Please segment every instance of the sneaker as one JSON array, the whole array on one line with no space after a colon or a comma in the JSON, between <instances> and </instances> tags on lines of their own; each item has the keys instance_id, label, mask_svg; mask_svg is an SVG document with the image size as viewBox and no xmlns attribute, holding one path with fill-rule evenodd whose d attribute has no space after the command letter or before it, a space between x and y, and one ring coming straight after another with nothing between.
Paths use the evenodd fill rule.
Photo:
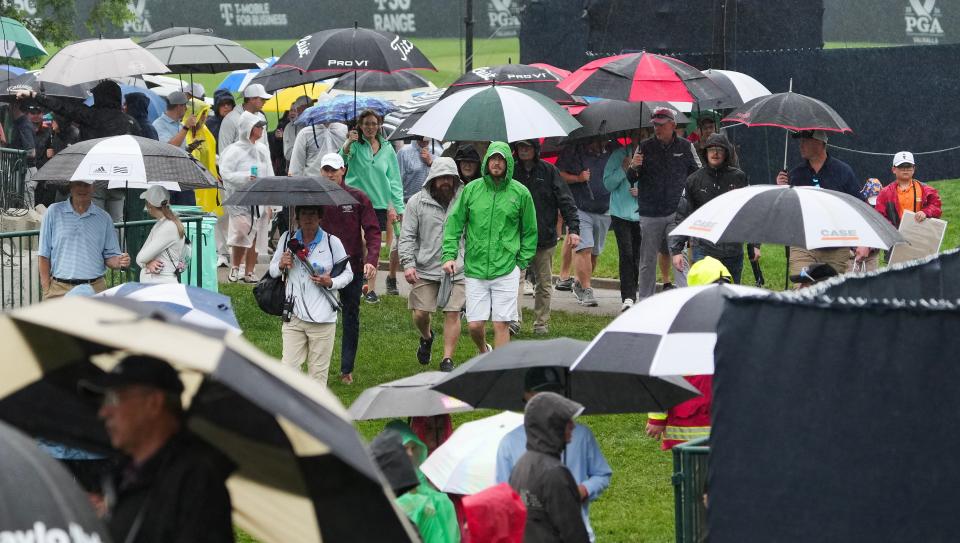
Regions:
<instances>
[{"instance_id":1,"label":"sneaker","mask_svg":"<svg viewBox=\"0 0 960 543\"><path fill-rule=\"evenodd\" d=\"M351 373L346 373L348 374L342 374L340 377L340 382L345 385L352 385L354 381Z\"/></svg>"},{"instance_id":2,"label":"sneaker","mask_svg":"<svg viewBox=\"0 0 960 543\"><path fill-rule=\"evenodd\" d=\"M229 260L227 256L225 255L219 255L218 258L217 263L217 267L229 267Z\"/></svg>"},{"instance_id":3,"label":"sneaker","mask_svg":"<svg viewBox=\"0 0 960 543\"><path fill-rule=\"evenodd\" d=\"M582 303L582 299L584 290L578 280L574 282L572 286L572 291L577 300Z\"/></svg>"},{"instance_id":4,"label":"sneaker","mask_svg":"<svg viewBox=\"0 0 960 543\"><path fill-rule=\"evenodd\" d=\"M582 293L580 297L580 304L584 306L591 307L597 307L598 303L594 296L594 292L592 288L585 288L587 289L582 289Z\"/></svg>"},{"instance_id":5,"label":"sneaker","mask_svg":"<svg viewBox=\"0 0 960 543\"><path fill-rule=\"evenodd\" d=\"M439 366L439 370L442 372L451 372L454 370L455 366L451 358L443 358Z\"/></svg>"},{"instance_id":6,"label":"sneaker","mask_svg":"<svg viewBox=\"0 0 960 543\"><path fill-rule=\"evenodd\" d=\"M380 299L376 292L372 290L365 293L364 298L367 303L374 304L379 303Z\"/></svg>"},{"instance_id":7,"label":"sneaker","mask_svg":"<svg viewBox=\"0 0 960 543\"><path fill-rule=\"evenodd\" d=\"M246 274L244 277L243 282L251 284L255 284L259 281L258 280L256 276L252 274Z\"/></svg>"},{"instance_id":8,"label":"sneaker","mask_svg":"<svg viewBox=\"0 0 960 543\"><path fill-rule=\"evenodd\" d=\"M554 286L555 290L560 291L571 291L574 284L574 278L571 277L566 279L559 279Z\"/></svg>"},{"instance_id":9,"label":"sneaker","mask_svg":"<svg viewBox=\"0 0 960 543\"><path fill-rule=\"evenodd\" d=\"M416 354L418 361L422 366L430 363L432 346L434 339L434 335L432 331L429 339L420 338L419 342L419 346Z\"/></svg>"},{"instance_id":10,"label":"sneaker","mask_svg":"<svg viewBox=\"0 0 960 543\"><path fill-rule=\"evenodd\" d=\"M394 277L392 278L388 276L386 279L386 294L393 295L399 295L399 292L397 283L397 279Z\"/></svg>"},{"instance_id":11,"label":"sneaker","mask_svg":"<svg viewBox=\"0 0 960 543\"><path fill-rule=\"evenodd\" d=\"M236 267L232 267L228 275L228 281L231 282L236 282L239 280L240 276L239 268Z\"/></svg>"},{"instance_id":12,"label":"sneaker","mask_svg":"<svg viewBox=\"0 0 960 543\"><path fill-rule=\"evenodd\" d=\"M486 343L485 346L485 350L480 353L481 354L485 353L490 352L493 350L492 346L488 343Z\"/></svg>"},{"instance_id":13,"label":"sneaker","mask_svg":"<svg viewBox=\"0 0 960 543\"><path fill-rule=\"evenodd\" d=\"M534 335L549 335L549 330L548 325L544 324L540 325L534 325L533 330Z\"/></svg>"},{"instance_id":14,"label":"sneaker","mask_svg":"<svg viewBox=\"0 0 960 543\"><path fill-rule=\"evenodd\" d=\"M516 321L512 321L509 325L509 330L510 336L516 336L520 334L521 328L521 324Z\"/></svg>"},{"instance_id":15,"label":"sneaker","mask_svg":"<svg viewBox=\"0 0 960 543\"><path fill-rule=\"evenodd\" d=\"M662 284L661 288L661 292L667 291L675 288L673 284L671 282L667 282Z\"/></svg>"},{"instance_id":16,"label":"sneaker","mask_svg":"<svg viewBox=\"0 0 960 543\"><path fill-rule=\"evenodd\" d=\"M621 308L621 312L624 312L633 307L634 303L634 299L626 298L622 303Z\"/></svg>"},{"instance_id":17,"label":"sneaker","mask_svg":"<svg viewBox=\"0 0 960 543\"><path fill-rule=\"evenodd\" d=\"M527 280L524 280L523 285L523 289L524 295L529 296L533 296L535 292L534 284Z\"/></svg>"}]
</instances>

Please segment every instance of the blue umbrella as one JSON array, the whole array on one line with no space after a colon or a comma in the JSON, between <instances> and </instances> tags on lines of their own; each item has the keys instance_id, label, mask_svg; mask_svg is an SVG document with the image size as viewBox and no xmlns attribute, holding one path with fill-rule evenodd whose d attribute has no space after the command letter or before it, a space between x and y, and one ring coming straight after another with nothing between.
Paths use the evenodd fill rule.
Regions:
<instances>
[{"instance_id":1,"label":"blue umbrella","mask_svg":"<svg viewBox=\"0 0 960 543\"><path fill-rule=\"evenodd\" d=\"M330 122L345 122L353 119L355 112L359 112L365 109L372 109L382 117L398 108L391 102L367 96L356 96L356 104L352 95L340 95L319 103L305 110L294 122L299 125L306 126Z\"/></svg>"},{"instance_id":2,"label":"blue umbrella","mask_svg":"<svg viewBox=\"0 0 960 543\"><path fill-rule=\"evenodd\" d=\"M152 304L172 314L179 315L182 323L193 324L208 328L224 329L241 333L240 326L237 320L229 297L197 287L175 283L143 283L129 282L102 292L98 296L124 297Z\"/></svg>"},{"instance_id":3,"label":"blue umbrella","mask_svg":"<svg viewBox=\"0 0 960 543\"><path fill-rule=\"evenodd\" d=\"M156 119L166 111L166 104L165 100L153 91L142 87L138 87L130 85L120 84L121 92L124 97L131 93L141 93L148 97L150 103L148 107L148 121L152 123ZM89 96L84 103L89 106L93 104L93 97Z\"/></svg>"},{"instance_id":4,"label":"blue umbrella","mask_svg":"<svg viewBox=\"0 0 960 543\"><path fill-rule=\"evenodd\" d=\"M237 93L242 91L256 75L260 73L263 68L271 66L275 63L278 57L269 57L264 59L265 63L261 68L257 68L241 70L236 70L229 73L217 88L217 90L224 89L228 90L233 93Z\"/></svg>"},{"instance_id":5,"label":"blue umbrella","mask_svg":"<svg viewBox=\"0 0 960 543\"><path fill-rule=\"evenodd\" d=\"M10 72L13 76L17 76L22 74L26 72L26 69L20 67L9 65L4 64L0 66L0 71Z\"/></svg>"}]
</instances>

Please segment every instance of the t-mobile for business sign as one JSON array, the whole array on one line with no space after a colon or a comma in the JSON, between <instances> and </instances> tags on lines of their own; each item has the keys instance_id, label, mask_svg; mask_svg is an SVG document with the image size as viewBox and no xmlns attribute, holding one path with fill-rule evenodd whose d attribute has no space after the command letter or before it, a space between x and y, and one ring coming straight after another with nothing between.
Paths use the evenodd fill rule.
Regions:
<instances>
[{"instance_id":1,"label":"t-mobile for business sign","mask_svg":"<svg viewBox=\"0 0 960 543\"><path fill-rule=\"evenodd\" d=\"M905 10L906 36L911 38L914 44L933 45L938 44L945 34L941 24L942 13L940 8L936 4L936 0L909 0Z\"/></svg>"}]
</instances>

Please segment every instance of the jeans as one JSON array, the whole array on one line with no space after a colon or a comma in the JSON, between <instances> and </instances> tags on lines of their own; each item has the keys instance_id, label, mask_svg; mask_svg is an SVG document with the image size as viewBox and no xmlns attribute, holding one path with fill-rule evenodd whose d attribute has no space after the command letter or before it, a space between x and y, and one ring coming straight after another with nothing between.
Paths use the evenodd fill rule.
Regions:
<instances>
[{"instance_id":1,"label":"jeans","mask_svg":"<svg viewBox=\"0 0 960 543\"><path fill-rule=\"evenodd\" d=\"M348 374L353 372L356 355L358 347L360 326L360 303L362 291L363 274L361 266L361 273L355 273L352 281L346 286L340 290L340 300L343 307L341 357L341 374Z\"/></svg>"},{"instance_id":2,"label":"jeans","mask_svg":"<svg viewBox=\"0 0 960 543\"><path fill-rule=\"evenodd\" d=\"M739 257L726 257L717 259L727 268L733 279L733 284L740 284L743 269L744 255L740 253ZM692 249L692 260L691 265L699 261L708 256L702 247L695 245Z\"/></svg>"},{"instance_id":3,"label":"jeans","mask_svg":"<svg viewBox=\"0 0 960 543\"><path fill-rule=\"evenodd\" d=\"M614 231L617 243L619 256L619 269L621 300L636 299L639 276L640 248L641 240L640 222L627 220L612 216L612 227Z\"/></svg>"}]
</instances>

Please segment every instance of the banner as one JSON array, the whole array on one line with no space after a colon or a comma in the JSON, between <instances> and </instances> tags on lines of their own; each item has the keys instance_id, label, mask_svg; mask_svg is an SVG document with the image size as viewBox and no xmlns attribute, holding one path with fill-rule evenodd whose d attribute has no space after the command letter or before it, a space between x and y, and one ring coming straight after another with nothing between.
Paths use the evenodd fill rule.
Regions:
<instances>
[{"instance_id":1,"label":"banner","mask_svg":"<svg viewBox=\"0 0 960 543\"><path fill-rule=\"evenodd\" d=\"M960 3L946 0L824 0L824 41L858 44L862 42L888 44L934 45L960 42Z\"/></svg>"}]
</instances>

